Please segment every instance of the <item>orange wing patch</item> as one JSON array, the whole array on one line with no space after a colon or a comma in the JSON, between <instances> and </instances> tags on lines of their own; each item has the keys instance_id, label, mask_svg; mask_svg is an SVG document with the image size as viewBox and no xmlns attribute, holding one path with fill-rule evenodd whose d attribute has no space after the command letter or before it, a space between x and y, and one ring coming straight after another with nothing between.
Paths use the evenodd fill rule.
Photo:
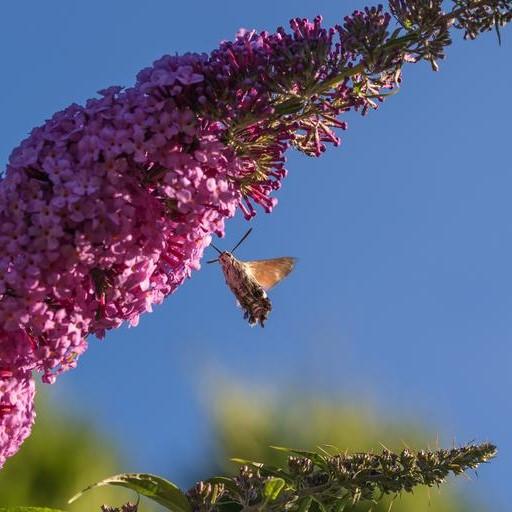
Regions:
<instances>
[{"instance_id":1,"label":"orange wing patch","mask_svg":"<svg viewBox=\"0 0 512 512\"><path fill-rule=\"evenodd\" d=\"M246 267L248 272L260 285L263 289L268 290L279 283L283 279L293 270L296 260L291 257L281 257L273 259L251 261L243 262Z\"/></svg>"}]
</instances>

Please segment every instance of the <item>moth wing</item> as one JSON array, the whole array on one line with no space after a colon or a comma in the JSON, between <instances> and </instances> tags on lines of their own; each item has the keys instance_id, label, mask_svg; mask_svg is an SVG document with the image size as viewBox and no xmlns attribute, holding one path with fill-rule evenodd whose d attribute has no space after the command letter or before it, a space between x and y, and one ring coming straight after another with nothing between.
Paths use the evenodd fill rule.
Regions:
<instances>
[{"instance_id":1,"label":"moth wing","mask_svg":"<svg viewBox=\"0 0 512 512\"><path fill-rule=\"evenodd\" d=\"M260 285L263 289L268 290L275 286L293 270L296 260L294 257L281 257L272 259L249 261L243 262L248 272Z\"/></svg>"}]
</instances>

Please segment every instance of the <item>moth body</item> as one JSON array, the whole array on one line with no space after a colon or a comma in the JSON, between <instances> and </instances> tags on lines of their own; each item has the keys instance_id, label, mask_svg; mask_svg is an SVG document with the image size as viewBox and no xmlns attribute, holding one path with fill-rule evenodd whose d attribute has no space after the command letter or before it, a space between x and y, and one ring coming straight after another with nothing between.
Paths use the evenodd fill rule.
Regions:
<instances>
[{"instance_id":1,"label":"moth body","mask_svg":"<svg viewBox=\"0 0 512 512\"><path fill-rule=\"evenodd\" d=\"M250 325L254 325L258 323L263 327L270 313L272 306L265 290L252 275L247 264L238 260L230 252L224 252L218 257L225 277L226 283L235 296L240 306L244 312L244 318L247 319Z\"/></svg>"},{"instance_id":2,"label":"moth body","mask_svg":"<svg viewBox=\"0 0 512 512\"><path fill-rule=\"evenodd\" d=\"M251 231L251 227L231 252L219 250L215 245L211 244L219 255L217 259L211 260L206 263L220 262L227 285L235 296L239 305L244 312L244 317L252 325L260 324L263 328L273 305L265 292L275 286L291 272L295 264L295 258L285 257L263 260L241 261L234 257L233 253L247 237Z\"/></svg>"}]
</instances>

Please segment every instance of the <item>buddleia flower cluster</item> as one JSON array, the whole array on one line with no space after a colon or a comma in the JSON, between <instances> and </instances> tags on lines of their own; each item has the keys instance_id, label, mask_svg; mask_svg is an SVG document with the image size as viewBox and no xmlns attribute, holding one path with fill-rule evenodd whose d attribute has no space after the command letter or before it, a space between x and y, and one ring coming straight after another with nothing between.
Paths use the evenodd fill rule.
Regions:
<instances>
[{"instance_id":1,"label":"buddleia flower cluster","mask_svg":"<svg viewBox=\"0 0 512 512\"><path fill-rule=\"evenodd\" d=\"M256 205L271 213L276 203L275 193L286 175L285 152L291 146L311 156L320 156L329 144L340 145L339 131L347 127L341 116L352 108L364 114L398 84L403 62L437 58L441 53L421 50L435 39L441 45L450 41L434 37L447 19L453 19L473 37L474 28L468 21L475 14L478 28L495 19L495 8L500 10L499 24L509 19L510 1L485 0L477 5L488 5L490 10L473 9L470 2L456 2L453 15L441 13L440 2L422 0L402 1L393 1L390 15L381 6L354 12L341 26L323 28L321 18L291 20L289 32L280 27L275 33L241 30L233 42L224 42L210 54L166 55L139 73L133 88L109 87L83 105L73 104L30 132L29 136L13 151L0 184L0 468L28 434L34 419L33 399L34 391L33 372L41 373L43 382L52 383L59 374L75 366L91 335L102 338L108 330L126 323L135 327L140 316L177 289L200 265L200 260L213 235L223 235L225 222L239 209L248 220L256 214ZM428 6L429 17L422 14Z\"/></svg>"}]
</instances>

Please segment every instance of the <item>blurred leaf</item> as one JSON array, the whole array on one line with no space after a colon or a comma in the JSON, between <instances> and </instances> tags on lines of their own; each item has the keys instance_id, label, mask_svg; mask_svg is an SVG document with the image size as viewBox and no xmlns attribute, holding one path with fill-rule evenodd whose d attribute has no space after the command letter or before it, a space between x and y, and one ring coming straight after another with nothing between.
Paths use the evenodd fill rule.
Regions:
<instances>
[{"instance_id":1,"label":"blurred leaf","mask_svg":"<svg viewBox=\"0 0 512 512\"><path fill-rule=\"evenodd\" d=\"M281 478L277 478L273 477L266 481L263 490L263 496L269 501L275 501L281 492L285 485L285 481Z\"/></svg>"},{"instance_id":2,"label":"blurred leaf","mask_svg":"<svg viewBox=\"0 0 512 512\"><path fill-rule=\"evenodd\" d=\"M97 433L91 423L70 414L63 406L59 407L47 398L44 388L38 390L36 401L38 416L31 435L25 442L16 456L9 459L0 473L0 506L13 508L23 504L34 506L42 506L55 509L66 509L66 498L73 490L85 487L89 482L100 480L103 476L120 472L121 466L114 441ZM91 512L98 510L102 503L115 503L122 492L118 489L111 488L102 493L101 499L94 496L69 508L71 512Z\"/></svg>"},{"instance_id":3,"label":"blurred leaf","mask_svg":"<svg viewBox=\"0 0 512 512\"><path fill-rule=\"evenodd\" d=\"M62 510L45 507L32 507L18 506L16 507L0 507L0 512L63 512Z\"/></svg>"},{"instance_id":4,"label":"blurred leaf","mask_svg":"<svg viewBox=\"0 0 512 512\"><path fill-rule=\"evenodd\" d=\"M156 502L174 512L191 512L191 507L189 501L181 490L173 483L155 475L139 473L126 473L113 476L91 485L71 498L68 503L71 503L79 498L86 492L97 487L109 485L118 486L130 489Z\"/></svg>"},{"instance_id":5,"label":"blurred leaf","mask_svg":"<svg viewBox=\"0 0 512 512\"><path fill-rule=\"evenodd\" d=\"M231 458L230 460L238 464L243 465L249 465L257 467L262 465L259 463L245 459L241 458L233 457L235 458Z\"/></svg>"}]
</instances>

